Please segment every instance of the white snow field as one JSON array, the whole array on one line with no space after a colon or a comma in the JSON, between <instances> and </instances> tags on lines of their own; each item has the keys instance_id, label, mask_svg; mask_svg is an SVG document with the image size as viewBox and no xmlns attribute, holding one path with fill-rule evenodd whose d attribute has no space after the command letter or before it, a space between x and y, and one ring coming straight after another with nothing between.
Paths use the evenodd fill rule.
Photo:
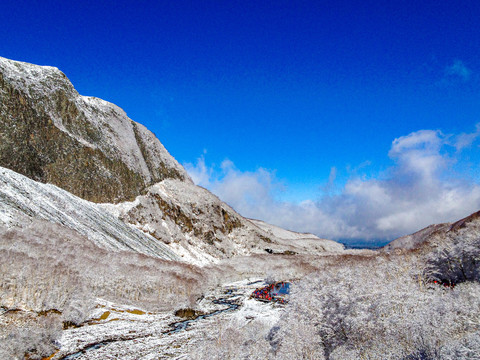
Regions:
<instances>
[{"instance_id":1,"label":"white snow field","mask_svg":"<svg viewBox=\"0 0 480 360\"><path fill-rule=\"evenodd\" d=\"M269 329L278 321L284 306L272 303L263 303L249 298L252 291L257 287L264 285L262 280L256 279L260 281L245 280L224 285L207 294L202 301L203 311L212 316L202 317L189 321L175 316L171 313L163 312L150 312L141 309L119 305L99 299L96 307L91 315L91 319L81 327L65 330L59 342L59 349L51 360L68 359L89 359L93 360L110 359L181 359L201 358L207 354L201 354L197 351L202 348L203 338L216 336L220 326L227 328L233 326L241 328L246 326L253 321ZM238 310L230 309L228 305L216 304L212 301L222 299L233 303L239 306ZM188 322L186 329L174 331L172 324L178 322Z\"/></svg>"}]
</instances>

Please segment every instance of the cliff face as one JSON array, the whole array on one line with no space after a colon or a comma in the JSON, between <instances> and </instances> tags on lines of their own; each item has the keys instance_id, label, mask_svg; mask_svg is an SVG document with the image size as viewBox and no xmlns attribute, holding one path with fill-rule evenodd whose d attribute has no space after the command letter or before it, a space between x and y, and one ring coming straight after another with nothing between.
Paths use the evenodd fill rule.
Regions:
<instances>
[{"instance_id":1,"label":"cliff face","mask_svg":"<svg viewBox=\"0 0 480 360\"><path fill-rule=\"evenodd\" d=\"M170 155L157 138L141 124L136 123L127 117L123 110L112 104L97 98L81 96L62 72L56 68L32 65L0 58L0 166L6 167L37 181L54 184L76 195L88 200L98 202L116 202L134 199L150 185L168 178L191 182L185 171Z\"/></svg>"}]
</instances>

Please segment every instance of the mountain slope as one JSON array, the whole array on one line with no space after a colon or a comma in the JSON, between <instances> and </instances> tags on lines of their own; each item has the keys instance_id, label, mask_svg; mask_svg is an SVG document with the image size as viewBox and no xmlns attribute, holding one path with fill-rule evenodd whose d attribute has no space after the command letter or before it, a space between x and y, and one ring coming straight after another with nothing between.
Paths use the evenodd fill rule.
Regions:
<instances>
[{"instance_id":1,"label":"mountain slope","mask_svg":"<svg viewBox=\"0 0 480 360\"><path fill-rule=\"evenodd\" d=\"M412 234L406 235L392 241L380 249L388 252L397 249L402 249L409 250L414 249L419 247L433 234L444 231L448 230L451 224L446 223L444 224L437 224L431 225Z\"/></svg>"},{"instance_id":2,"label":"mountain slope","mask_svg":"<svg viewBox=\"0 0 480 360\"><path fill-rule=\"evenodd\" d=\"M129 250L160 258L172 260L179 260L177 256L163 243L124 223L113 216L96 204L77 197L53 185L39 183L5 168L0 168L0 224L9 227L25 227L35 219L41 219L56 223L75 230L88 238L100 247L112 250Z\"/></svg>"},{"instance_id":3,"label":"mountain slope","mask_svg":"<svg viewBox=\"0 0 480 360\"><path fill-rule=\"evenodd\" d=\"M284 229L277 226L266 223L260 220L248 219L255 225L276 238L278 242L288 246L294 246L298 252L301 247L307 253L313 249L332 252L344 250L344 245L334 241L320 238L314 234L306 233L300 233Z\"/></svg>"},{"instance_id":4,"label":"mountain slope","mask_svg":"<svg viewBox=\"0 0 480 360\"><path fill-rule=\"evenodd\" d=\"M124 224L132 224L163 246L167 245L185 260L203 264L239 255L249 255L253 253L266 253L308 254L343 250L342 246L315 237L301 240L294 237L280 238L270 228L266 230L244 218L210 192L193 184L185 169L170 155L153 133L127 117L124 111L115 105L97 98L81 96L62 72L55 67L39 66L0 58L0 166L10 169L38 182L53 184L83 199L101 204L103 211L107 210ZM83 214L85 205L75 200L71 206L72 211L60 215L62 208L57 206L54 212L43 208L35 198L27 198L32 204L21 199L21 218L27 215L62 223L68 221L68 226L82 233L87 232L96 237L95 231L90 231L90 215L75 217L76 206L82 207L78 214ZM16 182L9 180L4 186L4 198L9 190L15 193L8 203L13 209L3 209L9 221L13 222L17 198L22 191L34 193L51 191L51 187L41 187L32 182L27 189L15 188ZM45 195L50 203L58 191ZM89 215L101 208L89 206ZM112 217L100 219L110 223ZM62 205L67 195L62 193ZM100 221L92 228L101 227Z\"/></svg>"},{"instance_id":5,"label":"mountain slope","mask_svg":"<svg viewBox=\"0 0 480 360\"><path fill-rule=\"evenodd\" d=\"M134 202L101 205L124 221L132 224L160 240L171 239L167 242L170 247L185 260L193 263L204 264L214 261L241 255L248 255L256 253L291 254L316 254L328 251L343 251L343 245L329 240L324 240L312 235L307 239L301 239L302 235L284 230L282 231L291 235L289 239L281 239L271 232L265 223L266 230L259 226L257 221L253 222L244 218L207 190L188 182L184 182L174 179L168 179L149 187L147 194L139 196Z\"/></svg>"},{"instance_id":6,"label":"mountain slope","mask_svg":"<svg viewBox=\"0 0 480 360\"><path fill-rule=\"evenodd\" d=\"M134 122L117 106L97 98L81 96L62 72L53 67L34 65L0 58L0 166L8 168L41 182L54 184L76 195L91 201L100 202L113 202L132 200L148 186L167 178L176 178L185 181L191 181L186 172L166 150L157 138L142 125Z\"/></svg>"},{"instance_id":7,"label":"mountain slope","mask_svg":"<svg viewBox=\"0 0 480 360\"><path fill-rule=\"evenodd\" d=\"M429 249L440 244L444 245L446 243L458 238L467 237L474 237L480 235L480 211L468 216L453 223L433 224L413 234L404 236L394 240L382 248L381 251L389 252L396 249L411 250Z\"/></svg>"}]
</instances>

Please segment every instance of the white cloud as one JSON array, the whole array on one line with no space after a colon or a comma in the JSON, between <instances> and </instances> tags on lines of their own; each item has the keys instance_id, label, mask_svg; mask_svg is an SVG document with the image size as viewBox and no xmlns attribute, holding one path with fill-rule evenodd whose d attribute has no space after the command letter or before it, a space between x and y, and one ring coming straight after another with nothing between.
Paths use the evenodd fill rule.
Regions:
<instances>
[{"instance_id":1,"label":"white cloud","mask_svg":"<svg viewBox=\"0 0 480 360\"><path fill-rule=\"evenodd\" d=\"M210 183L210 180L212 176L212 169L207 167L205 161L204 155L202 155L197 161L195 165L188 163L184 164L184 166L187 171L192 179L197 185L202 186L208 188Z\"/></svg>"},{"instance_id":2,"label":"white cloud","mask_svg":"<svg viewBox=\"0 0 480 360\"><path fill-rule=\"evenodd\" d=\"M480 123L476 125L476 130L472 133L463 133L458 135L454 137L454 146L456 147L457 151L460 151L471 146L471 145L480 135Z\"/></svg>"},{"instance_id":3,"label":"white cloud","mask_svg":"<svg viewBox=\"0 0 480 360\"><path fill-rule=\"evenodd\" d=\"M204 156L199 158L196 164L185 164L186 169L197 183L209 189L245 216L259 219L297 231L311 232L325 238L342 239L352 238L373 239L390 239L416 231L431 224L456 220L480 209L480 186L476 183L466 181L451 171L452 166L461 160L461 150L473 144L480 131L478 126L473 134L446 135L439 131L429 130L420 130L394 140L388 155L394 163L391 168L373 178L368 179L360 173L353 176L338 193L332 194L327 190L332 187L337 174L337 168L332 168L327 185L324 189L325 196L319 201L309 200L299 203L279 201L278 193L285 190L273 172L263 169L259 169L253 172L242 172L229 160L224 161L219 168L206 166Z\"/></svg>"}]
</instances>

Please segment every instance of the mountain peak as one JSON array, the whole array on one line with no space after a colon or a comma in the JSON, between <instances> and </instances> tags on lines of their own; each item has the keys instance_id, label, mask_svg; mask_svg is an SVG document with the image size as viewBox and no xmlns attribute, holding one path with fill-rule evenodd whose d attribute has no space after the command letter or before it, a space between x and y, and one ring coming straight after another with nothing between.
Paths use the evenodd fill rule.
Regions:
<instances>
[{"instance_id":1,"label":"mountain peak","mask_svg":"<svg viewBox=\"0 0 480 360\"><path fill-rule=\"evenodd\" d=\"M0 110L0 166L4 166L38 181L53 183L85 199L98 202L115 202L133 199L144 191L148 186L167 178L175 178L183 181L192 182L184 169L168 152L156 137L146 128L130 119L120 107L98 98L82 96L78 93L65 75L57 67L41 66L0 58L0 95L2 99Z\"/></svg>"}]
</instances>

